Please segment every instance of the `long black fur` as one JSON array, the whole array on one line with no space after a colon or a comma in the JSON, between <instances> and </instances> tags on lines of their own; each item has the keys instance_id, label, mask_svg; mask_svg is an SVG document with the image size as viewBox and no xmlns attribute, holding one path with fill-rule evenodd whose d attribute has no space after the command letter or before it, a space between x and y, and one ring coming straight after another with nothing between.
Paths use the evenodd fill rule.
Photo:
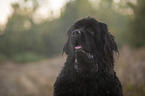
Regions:
<instances>
[{"instance_id":1,"label":"long black fur","mask_svg":"<svg viewBox=\"0 0 145 96\"><path fill-rule=\"evenodd\" d=\"M99 22L95 19L91 17L87 17L89 18L84 18L80 20L79 20L72 25L68 32L68 39L65 45L63 50L67 55L67 59L65 64L54 85L54 89L53 96L123 96L122 87L120 82L116 75L115 71L114 70L114 56L113 58L114 53L118 53L118 51L116 43L113 36L108 32L107 25L103 23ZM89 58L82 50L76 50L75 52L75 45L77 41L82 46L86 52L90 52L92 54L93 58ZM74 33L79 30L82 33L74 36ZM77 63L74 61L77 60Z\"/></svg>"}]
</instances>

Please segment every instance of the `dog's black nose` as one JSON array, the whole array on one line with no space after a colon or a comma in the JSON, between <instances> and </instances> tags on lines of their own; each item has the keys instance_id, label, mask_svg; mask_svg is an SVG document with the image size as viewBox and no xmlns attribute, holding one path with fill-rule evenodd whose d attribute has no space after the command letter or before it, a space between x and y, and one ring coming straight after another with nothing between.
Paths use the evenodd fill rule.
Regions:
<instances>
[{"instance_id":1,"label":"dog's black nose","mask_svg":"<svg viewBox=\"0 0 145 96\"><path fill-rule=\"evenodd\" d=\"M72 32L72 36L77 36L81 35L81 31L79 30L75 30Z\"/></svg>"}]
</instances>

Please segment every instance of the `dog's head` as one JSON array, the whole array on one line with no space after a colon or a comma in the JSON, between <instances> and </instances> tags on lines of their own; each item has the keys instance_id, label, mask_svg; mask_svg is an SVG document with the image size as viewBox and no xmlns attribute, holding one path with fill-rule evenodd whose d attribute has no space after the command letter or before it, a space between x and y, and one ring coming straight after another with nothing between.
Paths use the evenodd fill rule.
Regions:
<instances>
[{"instance_id":1,"label":"dog's head","mask_svg":"<svg viewBox=\"0 0 145 96\"><path fill-rule=\"evenodd\" d=\"M107 25L103 23L99 22L95 19L90 17L87 18L86 18L79 20L72 25L68 32L68 39L64 47L64 52L74 60L75 68L76 70L81 69L88 70L88 71L95 67L96 68L92 70L98 70L100 66L105 66L100 64L98 63L108 62L108 65L104 65L110 67L113 67L113 51L118 52L117 46L115 40L114 42L114 37L108 32ZM81 68L78 67L80 66Z\"/></svg>"}]
</instances>

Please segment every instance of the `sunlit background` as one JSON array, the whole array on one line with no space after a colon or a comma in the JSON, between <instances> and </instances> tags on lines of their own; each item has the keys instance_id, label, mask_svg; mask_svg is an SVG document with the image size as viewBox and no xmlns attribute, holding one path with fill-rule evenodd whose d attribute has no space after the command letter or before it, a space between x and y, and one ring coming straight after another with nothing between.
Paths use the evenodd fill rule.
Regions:
<instances>
[{"instance_id":1,"label":"sunlit background","mask_svg":"<svg viewBox=\"0 0 145 96\"><path fill-rule=\"evenodd\" d=\"M115 69L119 78L122 83L124 92L124 96L145 96L145 0L0 0L0 96L52 96L54 82L60 71L66 58L65 54L62 58L62 50L64 45L67 38L66 33L70 26L77 20L86 17L90 16L94 17L99 21L103 22L107 24L110 32L114 35L120 51L119 56L116 60Z\"/></svg>"}]
</instances>

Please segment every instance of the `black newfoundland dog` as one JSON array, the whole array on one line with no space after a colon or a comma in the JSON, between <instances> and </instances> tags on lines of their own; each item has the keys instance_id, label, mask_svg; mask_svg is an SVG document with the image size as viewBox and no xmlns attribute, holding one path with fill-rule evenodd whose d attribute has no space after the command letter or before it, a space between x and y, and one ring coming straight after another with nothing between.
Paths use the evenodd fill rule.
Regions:
<instances>
[{"instance_id":1,"label":"black newfoundland dog","mask_svg":"<svg viewBox=\"0 0 145 96\"><path fill-rule=\"evenodd\" d=\"M108 32L107 25L103 23L99 22L95 19L91 17L87 17L89 18L85 18L78 21L74 24L72 26L69 30L68 33L68 39L64 47L64 52L68 55L67 60L65 64L63 69L57 78L57 79L54 85L54 91L53 95L56 96L123 96L122 87L120 82L118 79L114 70L114 52L118 52L117 46L113 36Z\"/></svg>"}]
</instances>

